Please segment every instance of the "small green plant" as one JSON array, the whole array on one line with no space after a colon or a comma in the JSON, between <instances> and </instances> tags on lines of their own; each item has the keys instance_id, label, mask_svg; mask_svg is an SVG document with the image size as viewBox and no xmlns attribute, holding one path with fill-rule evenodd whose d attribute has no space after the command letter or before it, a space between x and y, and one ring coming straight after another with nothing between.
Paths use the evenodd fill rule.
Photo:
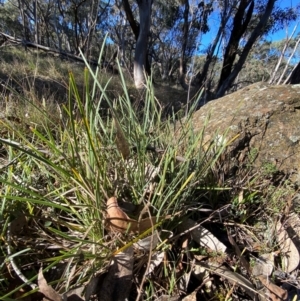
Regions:
<instances>
[{"instance_id":1,"label":"small green plant","mask_svg":"<svg viewBox=\"0 0 300 301\"><path fill-rule=\"evenodd\" d=\"M38 270L42 267L44 274L54 289L61 294L77 286L86 286L95 275L106 273L113 258L162 227L159 245L146 256L134 253L133 277L140 281L132 290L133 296L153 301L163 295L179 294L180 279L191 271L192 263L198 254L214 261L232 263L233 270L238 274L241 261L232 260L229 254L209 250L191 241L184 250L178 225L190 218L200 224L205 220L204 228L208 222L220 237L226 236L226 229L233 227L240 247L245 243L259 242L259 251L274 250L278 247L269 226L270 216L281 214L286 207L286 201L294 192L293 186L287 181L277 185L271 182L277 167L266 161L260 171L253 172L258 149L250 149L247 168L238 170L228 178L222 166L227 156L221 156L224 150L236 137L228 141L225 133L219 133L204 145L205 124L200 132L194 132L192 116L193 108L181 119L175 113L165 116L163 106L156 97L150 77L144 91L136 91L123 75L120 67L119 78L110 80L97 70L87 64L79 76L77 72L69 72L67 101L58 105L45 99L40 100L33 92L18 95L18 110L8 119L0 119L2 134L0 141L1 168L0 179L0 226L1 230L0 297L6 301L13 300L24 286L25 294L33 294L37 289ZM127 214L136 221L148 214L153 218L153 225L141 233L111 233L107 226L106 200L113 196L135 208ZM202 291L219 300L234 298L226 293L233 287L226 282L218 287L203 288ZM165 258L155 266L151 275L146 274L145 259L150 264L156 251ZM41 62L37 56L38 63L33 59L28 72L34 72L34 64L39 68L47 68L50 62ZM7 291L8 284L13 280L10 275L21 278L13 290ZM138 108L133 99L143 99L142 108Z\"/></svg>"},{"instance_id":2,"label":"small green plant","mask_svg":"<svg viewBox=\"0 0 300 301\"><path fill-rule=\"evenodd\" d=\"M68 102L61 106L55 115L50 114L47 105L40 106L35 100L23 99L27 110L36 118L25 128L10 121L1 121L1 126L7 130L7 138L0 138L8 153L8 162L0 178L0 194L2 201L0 216L0 223L5 225L1 234L9 246L9 253L5 248L1 249L5 262L10 262L15 268L15 273L23 275L22 266L26 266L34 273L27 280L25 276L21 279L35 289L37 276L36 256L43 265L43 273L49 272L52 267L63 263L67 265L64 274L54 280L57 286L66 289L87 282L95 272L107 269L111 258L120 251L126 249L143 236L135 237L129 235L123 239L107 238L105 226L106 211L106 200L112 196L116 196L133 204L152 209L150 213L159 219L171 214L175 219L186 214L191 206L196 210L203 205L196 200L200 197L198 186L205 181L211 169L226 146L213 144L205 151L199 151L199 143L202 139L203 132L194 133L191 117L193 108L180 123L181 131L174 131L175 119L163 120L160 106L155 97L152 83L150 78L144 91L144 106L142 112L135 111L132 104L125 80L120 69L120 80L123 93L113 100L107 92L109 82L102 84L99 79L99 69L94 70L87 64L83 73L84 93L80 93L74 73L69 74ZM26 249L12 243L11 235L17 216L25 217L24 226L29 229L30 239ZM176 278L173 269L166 271L166 278L170 277L168 290L173 290L176 284ZM20 287L11 291L1 293L3 300L9 300ZM44 251L37 251L36 241L45 246ZM60 246L54 252L48 252L48 245ZM101 109L104 105L106 109L105 115ZM16 235L20 234L21 229L16 229ZM19 251L27 255L21 258ZM152 295L153 289L149 288L148 293Z\"/></svg>"},{"instance_id":3,"label":"small green plant","mask_svg":"<svg viewBox=\"0 0 300 301\"><path fill-rule=\"evenodd\" d=\"M262 165L262 174L265 176L271 176L277 172L278 170L275 164L274 164L270 162L264 162Z\"/></svg>"},{"instance_id":4,"label":"small green plant","mask_svg":"<svg viewBox=\"0 0 300 301\"><path fill-rule=\"evenodd\" d=\"M259 150L256 148L252 147L249 152L248 157L250 166L252 164L253 164L257 157Z\"/></svg>"}]
</instances>

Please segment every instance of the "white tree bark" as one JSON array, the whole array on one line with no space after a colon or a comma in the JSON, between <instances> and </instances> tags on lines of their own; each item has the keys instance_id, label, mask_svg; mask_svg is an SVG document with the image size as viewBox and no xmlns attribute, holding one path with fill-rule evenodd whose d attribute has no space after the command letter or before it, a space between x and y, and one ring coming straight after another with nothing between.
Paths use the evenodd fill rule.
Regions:
<instances>
[{"instance_id":1,"label":"white tree bark","mask_svg":"<svg viewBox=\"0 0 300 301\"><path fill-rule=\"evenodd\" d=\"M139 35L136 44L134 64L134 80L136 88L139 89L144 88L146 80L145 75L145 70L146 58L148 42L148 37L150 29L151 19L151 9L153 0L137 0L138 5L139 9L140 22Z\"/></svg>"},{"instance_id":2,"label":"white tree bark","mask_svg":"<svg viewBox=\"0 0 300 301\"><path fill-rule=\"evenodd\" d=\"M282 81L284 76L285 75L288 68L291 60L294 56L295 53L298 48L298 46L300 42L300 38L299 38L296 43L293 50L288 59L286 63L286 65L277 83L278 86ZM284 83L285 85L286 83L288 79L288 77ZM299 22L298 22L296 26L300 25L299 24ZM292 73L293 72L289 73L292 74Z\"/></svg>"},{"instance_id":3,"label":"white tree bark","mask_svg":"<svg viewBox=\"0 0 300 301\"><path fill-rule=\"evenodd\" d=\"M297 28L298 24L299 23L297 23L293 30L292 35L291 33L290 37L287 36L284 46L282 50L276 66L273 72L269 81L269 84L273 84L275 80L276 75L284 57L286 50L287 49L290 42ZM277 85L279 84L277 81Z\"/></svg>"}]
</instances>

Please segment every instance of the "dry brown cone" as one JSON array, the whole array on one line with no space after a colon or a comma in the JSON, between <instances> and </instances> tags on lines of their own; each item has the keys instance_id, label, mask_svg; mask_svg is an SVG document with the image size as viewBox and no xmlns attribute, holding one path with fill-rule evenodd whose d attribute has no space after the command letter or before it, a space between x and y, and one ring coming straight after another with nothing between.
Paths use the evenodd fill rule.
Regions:
<instances>
[{"instance_id":1,"label":"dry brown cone","mask_svg":"<svg viewBox=\"0 0 300 301\"><path fill-rule=\"evenodd\" d=\"M110 197L107 202L107 216L105 221L107 229L114 232L118 232L125 233L125 232L132 233L138 233L140 234L144 232L148 229L157 224L157 217L150 217L143 219L139 221L129 218L127 214L119 207L116 197ZM171 218L170 214L169 216L159 218L159 221Z\"/></svg>"}]
</instances>

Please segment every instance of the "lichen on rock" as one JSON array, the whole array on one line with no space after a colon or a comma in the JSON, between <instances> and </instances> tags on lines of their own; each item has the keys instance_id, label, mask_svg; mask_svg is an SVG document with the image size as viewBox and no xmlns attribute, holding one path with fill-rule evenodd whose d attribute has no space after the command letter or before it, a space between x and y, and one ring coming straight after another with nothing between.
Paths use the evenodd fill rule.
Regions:
<instances>
[{"instance_id":1,"label":"lichen on rock","mask_svg":"<svg viewBox=\"0 0 300 301\"><path fill-rule=\"evenodd\" d=\"M246 153L248 158L252 149L257 150L257 155L253 163L256 168L260 168L266 164L273 164L278 170L290 175L294 181L300 182L299 172L300 168L300 85L287 85L273 86L260 82L246 87L238 91L208 103L193 114L193 125L196 132L202 130L208 116L211 116L205 128L204 139L206 142L208 137L214 137L214 135L226 134L228 142L239 133L239 136L227 147L226 156L231 158L231 167L237 164L241 157L245 158Z\"/></svg>"}]
</instances>

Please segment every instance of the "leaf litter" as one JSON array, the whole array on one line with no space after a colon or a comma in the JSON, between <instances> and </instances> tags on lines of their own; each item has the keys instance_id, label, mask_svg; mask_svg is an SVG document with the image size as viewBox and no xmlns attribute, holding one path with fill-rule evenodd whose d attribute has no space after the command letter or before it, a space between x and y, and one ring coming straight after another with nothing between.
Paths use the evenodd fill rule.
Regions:
<instances>
[{"instance_id":1,"label":"leaf litter","mask_svg":"<svg viewBox=\"0 0 300 301\"><path fill-rule=\"evenodd\" d=\"M183 233L186 238L182 246L183 256L177 266L181 265L181 278L185 278L186 286L180 286L181 290L175 291L170 295L157 296L157 300L169 298L168 300L196 300L200 294L214 295L217 291L214 282L227 282L229 286L227 292L234 295L239 291L238 296L243 290L250 300L287 300L288 290L280 285L280 280L273 271L280 269L284 272L287 278L299 265L299 255L298 251L282 223L277 222L275 232L276 241L279 247L278 251L258 255L254 261L254 264L249 262L249 252L239 246L232 235L227 231L228 239L227 246L218 239L214 234L192 219L187 219L177 227L178 234ZM139 275L143 274L148 280L157 279L158 275L162 272L161 268L169 265L168 252L174 245L174 236L170 235L163 241L161 237L161 232L156 229L151 231L148 237L140 238L134 243L112 257L108 268L96 277L92 277L86 285L60 294L48 284L40 268L38 276L38 289L48 299L56 301L65 300L131 300L131 289L137 279L136 272L137 261L141 258L139 254L144 254L145 258L144 265L139 267ZM113 227L107 227L116 238L119 234L125 235L128 230L140 234L136 225L138 221L130 219L119 206L115 198L111 198L107 201L108 207L107 223L114 219ZM295 233L299 233L297 228L299 219L292 213L286 223L291 227L295 227ZM152 217L147 219L146 225L143 229L154 227L156 221ZM189 293L191 281L195 282L196 278L199 286ZM17 222L13 222L14 231L14 235L19 233ZM204 256L196 254L195 248L207 252ZM126 222L125 226L119 227L120 222ZM235 253L236 259L229 253L233 251ZM230 250L228 243L232 245L232 251ZM282 260L278 264L277 256ZM132 230L130 222L134 222ZM239 228L237 223L235 229ZM113 207L109 208L112 203Z\"/></svg>"},{"instance_id":2,"label":"leaf litter","mask_svg":"<svg viewBox=\"0 0 300 301\"><path fill-rule=\"evenodd\" d=\"M237 201L228 205L226 210L221 210L223 193L218 194L219 207L211 205L211 208L188 208L172 215L166 214L157 218L155 214L151 215L150 209L144 205L149 217L143 218L143 212L138 219L131 218L119 204L115 196L106 199L106 215L104 219L107 243L102 246L112 251L110 257L101 258L101 254L95 254L102 260L103 266L98 270L96 266L93 276L86 278L78 288L71 285L80 275L79 270L84 268L86 246L82 244L76 246L66 244L64 239L53 241L52 245L42 247L48 252L53 252L52 246L58 247L56 255L65 250L64 245L69 249L76 248L79 261L71 264L68 273L56 271L55 279L45 280L50 276L40 270L37 281L38 287L45 300L113 300L184 300L189 301L209 299L224 300L293 300L299 293L299 279L297 269L299 265L299 251L294 241L298 239L300 226L299 217L290 211L290 206L285 214L276 219L276 223L268 221L268 215L263 213L258 217L267 224L272 225L266 232L257 229L251 221L260 207L255 204L255 192L250 191L250 197L246 195L244 186L249 183L237 182ZM127 173L134 168L135 162L130 160L130 148L119 121L114 116L114 125L116 129L116 145L124 161L126 160ZM145 176L147 181L143 193L150 199L155 190L155 179L162 172L162 168L146 163L145 168ZM21 227L28 225L24 217L18 221L12 222L8 227L14 231L9 232L6 241L8 248L16 247L18 242L16 238L20 235ZM28 285L32 283L22 274L24 269L19 269L11 255L8 261L0 267L15 275ZM68 234L83 240L84 235L70 227ZM264 179L256 190L266 189L271 183ZM163 231L165 224L173 225L167 236ZM65 287L61 285L56 287L55 284L59 278L64 278ZM194 202L206 204L205 198ZM295 231L292 237L287 227ZM29 295L27 301L37 300ZM69 225L72 223L64 221L61 225ZM178 224L176 220L177 213L180 218ZM63 262L72 262L64 257ZM265 234L272 236L266 240ZM247 196L250 204L247 208ZM184 158L179 162L187 162ZM207 195L211 194L208 188ZM54 223L54 218L49 224ZM236 218L240 223L235 222Z\"/></svg>"}]
</instances>

